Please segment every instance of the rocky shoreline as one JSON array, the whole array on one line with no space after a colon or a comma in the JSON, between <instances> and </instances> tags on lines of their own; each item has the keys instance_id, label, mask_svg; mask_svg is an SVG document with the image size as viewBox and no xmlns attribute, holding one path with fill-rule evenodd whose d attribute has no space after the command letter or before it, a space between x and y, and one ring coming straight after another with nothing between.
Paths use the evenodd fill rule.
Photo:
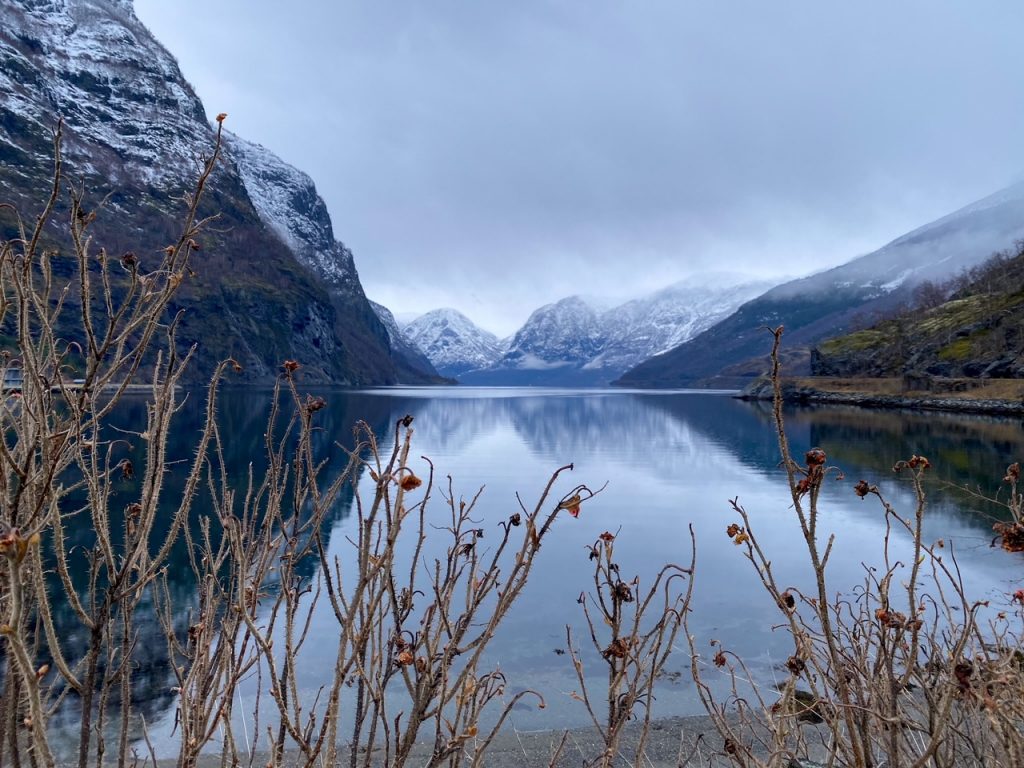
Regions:
<instances>
[{"instance_id":1,"label":"rocky shoreline","mask_svg":"<svg viewBox=\"0 0 1024 768\"><path fill-rule=\"evenodd\" d=\"M787 403L806 405L849 405L877 409L905 409L943 411L1011 416L1024 415L1024 401L995 399L981 399L925 394L892 395L857 392L839 392L822 390L800 383L782 382L782 399ZM766 379L753 382L737 395L738 399L753 401L771 401L774 395L771 381Z\"/></svg>"}]
</instances>

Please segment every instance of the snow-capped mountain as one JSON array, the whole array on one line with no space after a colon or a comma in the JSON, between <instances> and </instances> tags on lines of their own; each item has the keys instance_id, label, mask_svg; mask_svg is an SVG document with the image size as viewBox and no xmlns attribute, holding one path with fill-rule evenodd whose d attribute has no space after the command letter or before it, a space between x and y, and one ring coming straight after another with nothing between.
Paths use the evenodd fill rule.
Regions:
<instances>
[{"instance_id":1,"label":"snow-capped mountain","mask_svg":"<svg viewBox=\"0 0 1024 768\"><path fill-rule=\"evenodd\" d=\"M417 318L403 328L406 337L422 351L441 375L457 377L468 371L488 367L502 357L503 345L495 335L477 326L467 317L454 309L445 308L431 311Z\"/></svg>"},{"instance_id":2,"label":"snow-capped mountain","mask_svg":"<svg viewBox=\"0 0 1024 768\"><path fill-rule=\"evenodd\" d=\"M607 330L608 340L601 353L587 364L587 368L600 369L618 374L644 360L666 352L709 328L732 313L741 305L768 290L772 284L765 282L751 282L736 284L733 276L705 275L676 283L648 296L624 304L609 311L601 319Z\"/></svg>"},{"instance_id":3,"label":"snow-capped mountain","mask_svg":"<svg viewBox=\"0 0 1024 768\"><path fill-rule=\"evenodd\" d=\"M1 4L3 23L0 27L0 88L4 118L0 141L7 166L37 153L52 163L50 135L60 115L66 123L65 151L69 160L80 170L109 174L114 185L127 178L162 186L182 181L195 170L195 158L210 150L212 135L203 106L188 83L184 80L172 55L158 43L135 16L131 0L4 0Z\"/></svg>"},{"instance_id":4,"label":"snow-capped mountain","mask_svg":"<svg viewBox=\"0 0 1024 768\"><path fill-rule=\"evenodd\" d=\"M352 252L335 239L331 220L326 206L309 175L288 164L267 148L245 140L230 132L225 132L225 141L229 156L236 164L251 199L262 221L290 247L297 257L333 291L362 292Z\"/></svg>"},{"instance_id":5,"label":"snow-capped mountain","mask_svg":"<svg viewBox=\"0 0 1024 768\"><path fill-rule=\"evenodd\" d=\"M886 314L909 300L915 287L925 280L942 281L975 266L1024 237L1024 183L1017 183L901 236L880 249L839 266L781 284L741 307L736 313L665 354L652 358L626 373L617 383L627 386L680 386L715 378L718 382L742 386L742 379L760 375L767 370L766 356L770 347L763 327L785 325L786 370L794 375L809 375L810 346L825 338L840 335L863 325L866 318Z\"/></svg>"},{"instance_id":6,"label":"snow-capped mountain","mask_svg":"<svg viewBox=\"0 0 1024 768\"><path fill-rule=\"evenodd\" d=\"M393 314L387 307L371 300L370 305L386 329L390 344L392 356L401 370L408 369L419 373L421 378L423 374L438 380L423 383L445 383L431 362L415 343L411 341L402 329ZM406 383L410 377L405 375L402 383Z\"/></svg>"},{"instance_id":7,"label":"snow-capped mountain","mask_svg":"<svg viewBox=\"0 0 1024 768\"><path fill-rule=\"evenodd\" d=\"M768 287L762 283L711 285L712 275L671 285L645 297L605 309L579 296L569 297L536 310L510 341L502 358L486 368L464 372L458 379L466 383L491 384L605 385L639 362L667 350L707 328Z\"/></svg>"},{"instance_id":8,"label":"snow-capped mountain","mask_svg":"<svg viewBox=\"0 0 1024 768\"><path fill-rule=\"evenodd\" d=\"M85 191L85 205L103 205L91 230L94 245L115 253L133 250L147 269L158 251L178 237L184 192L194 183L199 159L212 153L216 135L200 100L182 75L175 60L136 17L131 0L0 0L0 202L14 204L27 219L38 210L52 183L54 128L63 120L64 177ZM185 310L177 336L180 343L199 345L192 380L205 381L214 365L229 356L243 363L242 379L266 380L275 376L283 359L299 359L306 378L351 383L394 383L401 378L390 352L387 332L364 296L350 252L333 238L329 216L310 179L262 148L228 135L221 162L211 178L200 214L220 217L201 235L202 255L193 262L195 276L181 286L174 309ZM56 225L47 235L59 243L67 234ZM10 211L0 212L0 225L10 225Z\"/></svg>"},{"instance_id":9,"label":"snow-capped mountain","mask_svg":"<svg viewBox=\"0 0 1024 768\"><path fill-rule=\"evenodd\" d=\"M607 331L597 310L580 297L572 296L535 310L511 340L509 348L499 363L500 367L528 371L545 371L568 367L577 367L580 361L588 361L600 353L607 340Z\"/></svg>"}]
</instances>

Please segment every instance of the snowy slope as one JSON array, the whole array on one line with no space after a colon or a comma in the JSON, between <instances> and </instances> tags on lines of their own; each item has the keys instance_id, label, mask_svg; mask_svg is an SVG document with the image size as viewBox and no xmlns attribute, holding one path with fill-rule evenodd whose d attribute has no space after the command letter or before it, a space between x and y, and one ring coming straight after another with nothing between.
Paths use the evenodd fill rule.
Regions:
<instances>
[{"instance_id":1,"label":"snowy slope","mask_svg":"<svg viewBox=\"0 0 1024 768\"><path fill-rule=\"evenodd\" d=\"M262 220L288 245L299 258L333 290L362 292L351 251L335 239L329 213L312 180L307 174L288 164L268 149L227 132L225 138L229 157L235 161L251 199Z\"/></svg>"},{"instance_id":2,"label":"snowy slope","mask_svg":"<svg viewBox=\"0 0 1024 768\"><path fill-rule=\"evenodd\" d=\"M533 312L521 329L514 334L508 350L499 364L503 367L524 370L542 371L562 367L577 367L581 361L587 361L599 354L607 340L607 331L601 321L601 314L581 297L573 296L540 308Z\"/></svg>"},{"instance_id":3,"label":"snowy slope","mask_svg":"<svg viewBox=\"0 0 1024 768\"><path fill-rule=\"evenodd\" d=\"M43 139L38 148L46 155L56 115L65 117L67 156L84 172L102 170L115 176L160 185L176 182L194 172L196 158L212 146L212 135L202 103L182 76L175 60L152 36L135 16L130 0L4 0L0 30L0 91L3 95L4 126L11 133L31 133ZM0 145L24 149L0 131Z\"/></svg>"},{"instance_id":4,"label":"snowy slope","mask_svg":"<svg viewBox=\"0 0 1024 768\"><path fill-rule=\"evenodd\" d=\"M403 329L406 337L422 351L442 375L457 377L470 370L489 367L501 357L503 347L496 336L476 326L468 317L453 309L444 308L431 311L415 319Z\"/></svg>"},{"instance_id":5,"label":"snowy slope","mask_svg":"<svg viewBox=\"0 0 1024 768\"><path fill-rule=\"evenodd\" d=\"M576 295L537 309L511 340L504 355L488 367L462 373L460 382L484 384L579 385L605 385L641 361L670 349L716 323L746 301L760 294L769 286L763 283L729 284L736 277L706 275L667 287L650 295L607 309Z\"/></svg>"},{"instance_id":6,"label":"snowy slope","mask_svg":"<svg viewBox=\"0 0 1024 768\"><path fill-rule=\"evenodd\" d=\"M708 277L702 276L700 280L692 279L677 283L646 297L632 301L611 310L602 317L609 338L600 354L587 363L586 368L601 369L618 374L646 359L666 352L709 328L735 311L739 306L761 294L772 286L762 281L722 287L708 286Z\"/></svg>"}]
</instances>

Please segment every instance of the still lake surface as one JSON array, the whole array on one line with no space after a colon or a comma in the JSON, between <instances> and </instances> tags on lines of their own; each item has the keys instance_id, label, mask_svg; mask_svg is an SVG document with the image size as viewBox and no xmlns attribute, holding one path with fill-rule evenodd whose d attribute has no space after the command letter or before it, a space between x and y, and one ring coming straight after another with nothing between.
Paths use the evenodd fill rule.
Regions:
<instances>
[{"instance_id":1,"label":"still lake surface","mask_svg":"<svg viewBox=\"0 0 1024 768\"><path fill-rule=\"evenodd\" d=\"M585 725L587 713L570 695L578 686L565 647L565 624L571 624L578 639L586 638L577 597L593 585L586 547L605 531L617 532L616 555L626 581L635 574L645 583L663 563L689 564L689 525L693 524L699 544L691 629L701 650L714 638L745 659L759 682L770 684L789 653L784 633L771 631L779 616L742 554L724 532L737 519L728 502L736 496L749 513L783 585L809 586L810 574L780 467L769 404L741 402L724 393L476 388L344 390L306 387L329 404L318 416L325 451L333 440L350 445L353 422L366 420L387 445L398 417L414 415L414 456L429 456L440 479L451 474L457 494L470 498L483 486L478 516L487 530L517 510L517 491L529 507L555 468L573 462L555 498L578 483L608 488L584 507L578 520L562 514L547 538L524 593L494 641L488 659L508 676L510 689L532 688L545 695L547 709L523 708L513 712L514 727L524 730ZM822 495L821 529L837 536L830 569L833 590L848 591L863 579L865 565L880 563L884 520L878 500L861 500L852 491L858 479L877 484L897 509L912 514L913 498L909 480L892 474L892 463L919 453L932 460L926 528L929 539L944 538L958 557L970 595L1005 605L1024 574L1022 558L990 547L992 522L999 510L956 490L965 485L995 494L1008 464L1024 456L1022 420L936 413L884 412L832 407L787 409L787 430L795 457L817 445L845 472L845 481L829 481ZM270 392L226 389L222 394L220 417L227 440L226 460L240 482L251 460L260 465ZM142 643L152 655L139 669L138 705L161 752L173 745L174 698L162 638L155 623L142 627ZM302 691L311 701L333 667L336 629L326 605L313 619L314 638L298 672ZM656 715L701 713L689 676L689 652L681 635L677 651L657 692ZM191 393L174 432L172 457L188 459L201 422L203 393ZM352 498L350 493L331 516L328 548L341 559L351 558ZM128 399L117 413L116 426L137 431L144 422L144 401ZM172 586L184 602L191 594L186 561L171 564ZM583 658L598 686L603 664L594 652ZM171 467L168 480L169 504L185 468ZM71 617L64 618L69 645L79 642ZM443 518L443 500L436 496L431 508ZM416 458L417 474L426 475L426 462ZM906 536L897 535L897 547L907 548Z\"/></svg>"}]
</instances>

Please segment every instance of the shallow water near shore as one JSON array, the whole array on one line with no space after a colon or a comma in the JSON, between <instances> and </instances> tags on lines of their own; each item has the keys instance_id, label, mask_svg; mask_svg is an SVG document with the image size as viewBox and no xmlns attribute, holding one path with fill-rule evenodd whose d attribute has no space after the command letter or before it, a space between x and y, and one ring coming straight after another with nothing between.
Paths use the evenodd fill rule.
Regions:
<instances>
[{"instance_id":1,"label":"shallow water near shore","mask_svg":"<svg viewBox=\"0 0 1024 768\"><path fill-rule=\"evenodd\" d=\"M511 726L521 730L579 727L588 723L566 647L566 624L581 645L587 638L578 597L594 585L586 548L605 530L617 534L615 552L624 580L637 576L643 586L664 563L690 564L690 524L697 538L697 569L690 625L698 650L710 659L712 639L745 659L756 682L767 685L784 676L778 669L789 653L784 632L772 630L780 617L741 552L724 534L735 518L729 499L744 505L782 585L802 587L812 583L793 513L768 404L737 401L726 393L457 388L348 390L304 387L329 403L320 414L318 444L340 467L351 432L357 418L371 425L387 448L397 418L413 415L413 469L426 476L428 456L445 488L450 474L456 496L470 498L483 487L475 517L488 532L518 509L516 493L531 507L555 468L574 464L558 486L564 491L581 482L604 491L584 506L578 519L560 516L541 550L529 584L489 648L487 662L507 675L509 693L529 687L544 697L545 709L524 703L513 711ZM910 482L892 473L893 462L916 453L928 456L933 464L925 536L942 539L958 559L969 595L1005 605L1021 578L1021 558L990 547L992 518L999 510L955 490L964 485L995 493L1007 465L1024 455L1024 436L1019 419L941 414L879 413L853 408L787 409L789 440L798 459L812 445L823 448L846 479L829 481L822 495L821 530L837 534L830 569L832 591L850 591L864 578L864 567L880 563L885 522L877 500L861 500L852 491L858 479L877 484L898 510L913 512ZM142 622L140 643L150 656L137 673L136 711L144 716L158 755L173 753L175 700L164 642L155 622ZM241 483L252 460L259 468L270 392L258 390L224 390L220 412L232 475ZM298 674L301 696L312 703L333 669L337 628L326 602L317 608ZM651 707L657 718L703 713L689 676L690 651L682 635ZM350 562L353 496L347 493L333 512L326 535L330 554ZM201 419L203 393L190 393L173 436L172 459L187 459ZM144 401L128 398L114 420L120 429L140 430ZM185 560L171 565L172 589L186 608L192 596ZM597 651L584 650L584 665L599 700L605 672ZM79 636L72 615L59 616L73 654ZM443 522L443 499L434 498L427 522ZM256 692L251 680L236 705L241 711ZM907 537L895 535L894 548L909 552ZM173 465L168 480L171 497L178 474ZM237 734L252 727L239 715ZM713 684L718 672L705 665ZM73 731L73 712L64 724Z\"/></svg>"}]
</instances>

